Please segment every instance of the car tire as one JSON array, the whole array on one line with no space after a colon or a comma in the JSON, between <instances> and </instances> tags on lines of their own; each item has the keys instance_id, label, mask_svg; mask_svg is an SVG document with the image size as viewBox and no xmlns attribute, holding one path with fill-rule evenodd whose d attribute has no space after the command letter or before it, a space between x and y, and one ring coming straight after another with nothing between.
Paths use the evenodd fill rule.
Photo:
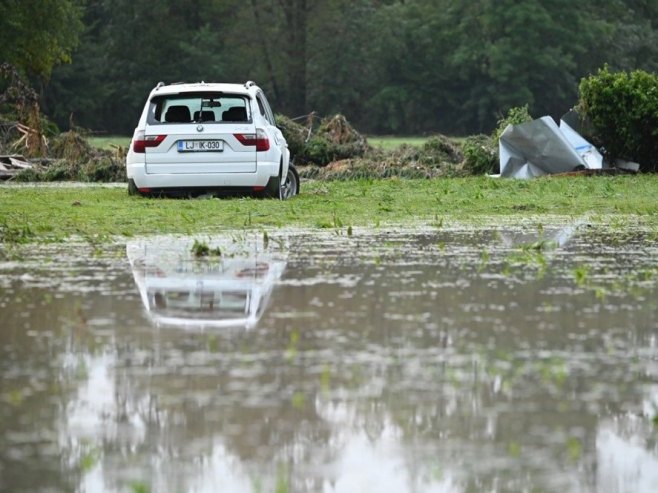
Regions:
<instances>
[{"instance_id":1,"label":"car tire","mask_svg":"<svg viewBox=\"0 0 658 493\"><path fill-rule=\"evenodd\" d=\"M300 180L299 175L295 167L291 163L288 168L288 172L283 183L280 175L276 177L271 178L267 185L262 197L283 200L288 199L298 194L300 189Z\"/></svg>"},{"instance_id":2,"label":"car tire","mask_svg":"<svg viewBox=\"0 0 658 493\"><path fill-rule=\"evenodd\" d=\"M280 176L270 178L265 189L262 193L262 198L269 198L283 200L281 185L281 181Z\"/></svg>"},{"instance_id":3,"label":"car tire","mask_svg":"<svg viewBox=\"0 0 658 493\"><path fill-rule=\"evenodd\" d=\"M128 179L128 194L129 196L150 197L151 195L150 193L142 192L138 189L133 179Z\"/></svg>"},{"instance_id":4,"label":"car tire","mask_svg":"<svg viewBox=\"0 0 658 493\"><path fill-rule=\"evenodd\" d=\"M282 191L282 200L287 199L299 194L300 186L300 180L299 175L295 167L291 163L288 168L286 179L281 187Z\"/></svg>"},{"instance_id":5,"label":"car tire","mask_svg":"<svg viewBox=\"0 0 658 493\"><path fill-rule=\"evenodd\" d=\"M139 195L139 193L135 183L133 179L128 179L128 195L132 196Z\"/></svg>"}]
</instances>

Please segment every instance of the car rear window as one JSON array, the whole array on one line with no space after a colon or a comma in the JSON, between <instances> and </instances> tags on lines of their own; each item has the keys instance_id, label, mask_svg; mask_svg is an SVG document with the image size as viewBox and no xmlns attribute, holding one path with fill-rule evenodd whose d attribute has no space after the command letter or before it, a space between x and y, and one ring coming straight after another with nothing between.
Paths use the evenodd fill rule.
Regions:
<instances>
[{"instance_id":1,"label":"car rear window","mask_svg":"<svg viewBox=\"0 0 658 493\"><path fill-rule=\"evenodd\" d=\"M251 122L251 115L247 97L242 95L209 92L195 93L187 93L154 96L151 100L148 117L148 123L152 125L176 123L207 122L232 123L239 122Z\"/></svg>"}]
</instances>

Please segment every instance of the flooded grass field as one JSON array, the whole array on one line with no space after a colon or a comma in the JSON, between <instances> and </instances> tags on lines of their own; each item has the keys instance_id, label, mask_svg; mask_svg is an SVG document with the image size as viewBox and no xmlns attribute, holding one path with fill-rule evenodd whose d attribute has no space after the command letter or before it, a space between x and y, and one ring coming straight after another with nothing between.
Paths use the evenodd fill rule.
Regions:
<instances>
[{"instance_id":1,"label":"flooded grass field","mask_svg":"<svg viewBox=\"0 0 658 493\"><path fill-rule=\"evenodd\" d=\"M330 229L322 231L236 232L219 235L135 237L126 242L92 246L85 244L15 245L0 265L0 491L171 492L567 492L645 492L658 491L658 244L655 233L634 223L619 227L584 220L542 225L530 222L494 227L449 227L417 229Z\"/></svg>"}]
</instances>

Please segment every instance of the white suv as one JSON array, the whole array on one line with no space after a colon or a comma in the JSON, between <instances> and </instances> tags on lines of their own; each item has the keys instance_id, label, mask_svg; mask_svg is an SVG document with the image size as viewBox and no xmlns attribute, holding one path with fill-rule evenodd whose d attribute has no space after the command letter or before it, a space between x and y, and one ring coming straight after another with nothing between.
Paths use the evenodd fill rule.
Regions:
<instances>
[{"instance_id":1,"label":"white suv","mask_svg":"<svg viewBox=\"0 0 658 493\"><path fill-rule=\"evenodd\" d=\"M133 136L126 160L129 195L183 195L192 196L210 192L248 192L283 200L299 193L299 176L290 162L290 153L284 136L276 126L273 113L262 90L252 82L241 84L200 83L158 84L150 93Z\"/></svg>"}]
</instances>

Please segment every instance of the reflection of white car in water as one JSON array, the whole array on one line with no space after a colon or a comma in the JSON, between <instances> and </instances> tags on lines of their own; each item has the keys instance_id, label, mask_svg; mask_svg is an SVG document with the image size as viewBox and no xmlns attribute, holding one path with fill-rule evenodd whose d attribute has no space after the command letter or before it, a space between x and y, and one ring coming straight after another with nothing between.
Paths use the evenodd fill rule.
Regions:
<instances>
[{"instance_id":1,"label":"reflection of white car in water","mask_svg":"<svg viewBox=\"0 0 658 493\"><path fill-rule=\"evenodd\" d=\"M223 255L198 258L192 253L193 240L188 238L154 237L149 239L135 240L127 244L127 255L144 305L151 319L158 325L192 326L203 327L255 326L265 310L273 287L284 271L287 262L265 251L262 242L242 243L240 252L230 251L237 248L235 243L219 246Z\"/></svg>"}]
</instances>

